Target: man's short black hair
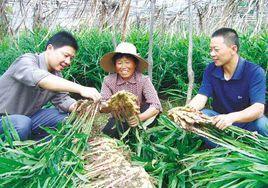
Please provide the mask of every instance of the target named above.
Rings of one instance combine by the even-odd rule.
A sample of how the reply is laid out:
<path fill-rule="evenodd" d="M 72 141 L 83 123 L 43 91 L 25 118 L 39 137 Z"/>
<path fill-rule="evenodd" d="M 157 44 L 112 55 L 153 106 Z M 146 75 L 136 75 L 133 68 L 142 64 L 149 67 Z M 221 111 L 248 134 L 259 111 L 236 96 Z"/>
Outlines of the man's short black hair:
<path fill-rule="evenodd" d="M 51 44 L 55 49 L 60 48 L 64 46 L 70 46 L 72 47 L 77 51 L 79 47 L 78 46 L 77 42 L 74 36 L 70 33 L 66 31 L 62 31 L 60 32 L 59 32 L 52 36 L 48 41 L 46 45 L 46 49 L 49 44 Z"/>
<path fill-rule="evenodd" d="M 224 42 L 228 45 L 236 45 L 238 50 L 239 50 L 240 47 L 238 34 L 237 33 L 234 29 L 230 28 L 221 28 L 217 30 L 212 34 L 212 38 L 215 37 L 222 36 L 224 38 Z"/>

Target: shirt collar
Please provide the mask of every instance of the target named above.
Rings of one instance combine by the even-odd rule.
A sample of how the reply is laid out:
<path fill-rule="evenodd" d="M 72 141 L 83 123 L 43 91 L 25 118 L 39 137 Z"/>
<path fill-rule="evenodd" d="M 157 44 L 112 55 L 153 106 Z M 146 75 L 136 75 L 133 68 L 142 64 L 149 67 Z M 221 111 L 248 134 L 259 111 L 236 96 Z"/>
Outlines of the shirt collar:
<path fill-rule="evenodd" d="M 48 70 L 48 66 L 45 59 L 45 52 L 43 52 L 39 54 L 35 54 L 38 56 L 38 61 L 40 69 L 41 69 L 45 70 L 49 72 Z M 62 74 L 58 71 L 54 71 L 50 73 L 56 75 L 60 75 Z"/>
<path fill-rule="evenodd" d="M 38 62 L 41 69 L 48 71 L 48 70 L 45 57 L 45 52 L 41 52 L 43 53 L 38 54 L 38 61 L 40 62 Z"/>
<path fill-rule="evenodd" d="M 241 79 L 241 78 L 243 74 L 245 63 L 245 59 L 244 59 L 240 57 L 239 58 L 238 63 L 235 71 L 231 79 L 232 80 L 237 80 Z M 224 75 L 223 69 L 221 65 L 220 67 L 216 67 L 213 71 L 212 75 L 222 80 L 225 80 Z"/>
<path fill-rule="evenodd" d="M 126 81 L 124 80 L 123 79 L 118 73 L 117 76 L 117 83 L 116 81 L 117 85 L 121 85 L 125 83 L 129 83 L 133 84 L 137 83 L 137 73 L 135 72 L 130 79 Z"/>
<path fill-rule="evenodd" d="M 244 71 L 245 63 L 245 59 L 241 58 L 239 58 L 238 64 L 235 71 L 233 76 L 232 77 L 233 80 L 237 80 L 241 79 Z"/>

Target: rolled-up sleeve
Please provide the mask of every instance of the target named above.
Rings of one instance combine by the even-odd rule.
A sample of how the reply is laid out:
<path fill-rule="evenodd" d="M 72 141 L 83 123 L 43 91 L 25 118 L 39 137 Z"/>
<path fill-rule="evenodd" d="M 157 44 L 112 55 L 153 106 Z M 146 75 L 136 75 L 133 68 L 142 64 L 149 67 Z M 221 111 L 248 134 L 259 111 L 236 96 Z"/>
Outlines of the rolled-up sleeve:
<path fill-rule="evenodd" d="M 68 112 L 71 105 L 76 102 L 76 100 L 70 97 L 68 92 L 63 92 L 56 94 L 51 100 L 52 104 L 58 108 L 65 112 Z"/>
<path fill-rule="evenodd" d="M 145 102 L 149 104 L 150 106 L 148 107 L 154 107 L 162 112 L 162 108 L 159 98 L 155 89 L 153 85 L 148 76 L 145 76 L 143 81 L 144 81 L 143 88 L 143 95 L 145 99 Z"/>
<path fill-rule="evenodd" d="M 19 82 L 20 82 L 28 86 L 38 86 L 36 85 L 40 82 L 39 81 L 51 74 L 47 71 L 39 68 L 35 58 L 34 55 L 25 55 L 18 59 L 17 62 L 12 65 L 11 70 L 11 77 L 12 77 Z"/>

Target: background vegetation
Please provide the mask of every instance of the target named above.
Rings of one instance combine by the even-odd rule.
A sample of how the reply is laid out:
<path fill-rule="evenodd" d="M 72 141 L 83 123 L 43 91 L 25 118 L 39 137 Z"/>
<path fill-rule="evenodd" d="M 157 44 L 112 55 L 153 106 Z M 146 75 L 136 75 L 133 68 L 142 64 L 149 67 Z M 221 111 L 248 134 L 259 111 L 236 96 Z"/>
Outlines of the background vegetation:
<path fill-rule="evenodd" d="M 184 100 L 186 96 L 188 79 L 187 76 L 187 61 L 188 39 L 181 36 L 179 33 L 175 35 L 168 35 L 156 31 L 154 34 L 154 40 L 153 57 L 154 61 L 153 74 L 153 82 L 155 87 L 160 94 L 161 98 L 169 97 L 169 99 Z M 80 48 L 73 62 L 71 67 L 65 70 L 64 75 L 67 79 L 72 80 L 84 85 L 96 87 L 100 89 L 103 78 L 108 74 L 104 72 L 99 65 L 100 58 L 107 52 L 113 51 L 114 47 L 112 40 L 113 36 L 112 32 L 104 31 L 100 31 L 96 29 L 82 30 L 73 34 L 78 38 Z M 48 32 L 45 28 L 34 32 L 23 32 L 15 38 L 10 36 L 6 36 L 0 45 L 0 57 L 1 61 L 0 72 L 1 76 L 9 65 L 20 55 L 27 52 L 42 52 L 48 39 L 53 33 Z M 264 32 L 251 38 L 249 34 L 240 34 L 241 44 L 240 55 L 245 58 L 263 67 L 267 73 L 268 69 L 267 65 L 268 59 L 268 32 Z M 209 54 L 209 36 L 200 35 L 193 37 L 193 67 L 195 74 L 195 93 L 198 89 L 202 80 L 202 73 L 206 66 L 211 60 Z M 141 30 L 133 29 L 127 36 L 126 41 L 132 42 L 136 45 L 141 56 L 147 58 L 148 54 L 149 32 L 145 30 Z M 118 44 L 120 41 L 120 35 L 115 36 Z"/>
<path fill-rule="evenodd" d="M 49 1 L 45 0 L 37 1 L 10 1 L 0 1 L 0 77 L 8 67 L 19 55 L 28 52 L 42 52 L 48 38 L 59 30 L 58 26 L 71 29 L 79 41 L 80 49 L 70 68 L 64 71 L 64 77 L 84 85 L 96 87 L 100 90 L 102 80 L 106 74 L 99 66 L 99 60 L 106 53 L 113 50 L 115 45 L 125 38 L 136 45 L 141 56 L 145 58 L 150 57 L 149 51 L 149 40 L 153 38 L 153 82 L 161 97 L 165 101 L 173 100 L 181 104 L 185 101 L 188 84 L 187 67 L 187 59 L 190 31 L 193 26 L 193 69 L 195 73 L 194 93 L 196 93 L 201 83 L 203 70 L 210 61 L 209 50 L 209 35 L 219 27 L 231 27 L 240 32 L 241 46 L 240 52 L 241 56 L 263 67 L 267 73 L 268 52 L 267 5 L 264 0 L 219 0 L 185 1 L 177 0 L 167 1 L 115 0 Z M 161 116 L 156 126 L 145 131 L 136 129 L 132 130 L 129 143 L 132 153 L 132 161 L 143 165 L 147 172 L 158 180 L 158 187 L 265 187 L 268 183 L 268 175 L 267 138 L 250 134 L 245 134 L 240 131 L 237 139 L 235 132 L 230 132 L 233 138 L 224 133 L 217 133 L 216 137 L 229 142 L 229 147 L 225 147 L 202 151 L 202 142 L 198 136 L 184 131 L 165 116 Z M 9 185 L 13 187 L 27 186 L 34 187 L 71 184 L 75 187 L 77 178 L 81 176 L 84 161 L 80 160 L 81 152 L 87 145 L 88 132 L 85 134 L 71 130 L 85 123 L 73 126 L 67 124 L 59 127 L 59 131 L 50 131 L 54 138 L 49 144 L 23 143 L 17 146 L 12 141 L 10 133 L 6 130 L 8 145 L 0 140 L 0 148 L 1 152 L 0 161 L 0 187 Z M 79 138 L 79 149 L 73 142 L 73 138 Z M 103 125 L 107 119 L 105 115 L 99 124 Z M 251 156 L 244 155 L 252 150 Z"/>

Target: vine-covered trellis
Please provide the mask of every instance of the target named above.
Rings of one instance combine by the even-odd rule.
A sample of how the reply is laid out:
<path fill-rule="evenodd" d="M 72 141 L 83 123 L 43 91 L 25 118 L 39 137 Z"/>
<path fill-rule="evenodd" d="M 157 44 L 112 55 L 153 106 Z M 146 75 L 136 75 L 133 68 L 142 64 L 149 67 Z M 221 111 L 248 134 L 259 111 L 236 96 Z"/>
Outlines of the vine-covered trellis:
<path fill-rule="evenodd" d="M 1 5 L 0 8 L 1 19 L 0 17 L 1 30 L 12 34 L 16 33 L 21 29 L 27 29 L 32 30 L 37 27 L 45 26 L 50 28 L 54 28 L 58 26 L 75 29 L 88 28 L 95 28 L 116 30 L 123 33 L 122 38 L 131 26 L 150 28 L 150 0 L 42 0 L 38 1 L 30 0 L 0 0 Z M 254 34 L 267 27 L 268 23 L 268 4 L 263 0 L 192 0 L 193 32 L 197 34 L 204 33 L 209 34 L 219 27 L 223 26 L 232 27 L 241 32 L 249 31 Z M 155 28 L 162 32 L 175 33 L 179 32 L 186 37 L 188 30 L 188 9 L 189 3 L 185 0 L 175 0 L 169 1 L 157 0 L 154 13 L 154 22 Z"/>

